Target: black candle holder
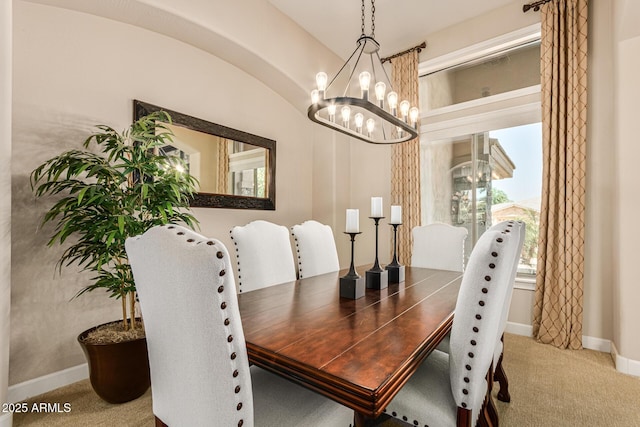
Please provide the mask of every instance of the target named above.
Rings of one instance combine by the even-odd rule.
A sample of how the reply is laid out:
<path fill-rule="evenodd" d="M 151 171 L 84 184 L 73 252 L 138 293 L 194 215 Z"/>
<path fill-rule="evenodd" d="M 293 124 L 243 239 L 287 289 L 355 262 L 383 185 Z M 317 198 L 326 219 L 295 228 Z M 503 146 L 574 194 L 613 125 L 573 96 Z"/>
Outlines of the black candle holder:
<path fill-rule="evenodd" d="M 381 268 L 379 264 L 378 257 L 378 228 L 380 219 L 382 219 L 385 217 L 368 217 L 374 220 L 376 229 L 375 236 L 375 259 L 374 264 L 371 269 L 367 270 L 365 274 L 366 280 L 366 288 L 380 290 L 388 287 L 388 271 Z"/>
<path fill-rule="evenodd" d="M 340 297 L 352 299 L 357 299 L 363 297 L 365 293 L 365 285 L 364 278 L 359 275 L 355 269 L 354 264 L 354 244 L 356 235 L 361 234 L 360 232 L 346 232 L 344 233 L 350 235 L 351 241 L 351 263 L 349 272 L 344 276 L 340 278 Z"/>
<path fill-rule="evenodd" d="M 405 266 L 400 264 L 397 259 L 397 229 L 400 224 L 389 224 L 393 226 L 394 232 L 394 253 L 392 262 L 385 267 L 389 275 L 388 279 L 390 283 L 399 283 L 405 281 Z"/>

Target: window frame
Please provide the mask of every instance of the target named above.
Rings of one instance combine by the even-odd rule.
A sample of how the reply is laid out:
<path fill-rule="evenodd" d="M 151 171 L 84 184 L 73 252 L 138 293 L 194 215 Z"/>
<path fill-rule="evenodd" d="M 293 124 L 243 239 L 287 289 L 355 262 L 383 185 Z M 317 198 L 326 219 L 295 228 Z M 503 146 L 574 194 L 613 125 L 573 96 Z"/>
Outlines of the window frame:
<path fill-rule="evenodd" d="M 426 111 L 421 111 L 420 141 L 423 146 L 429 141 L 433 141 L 456 137 L 462 135 L 471 135 L 493 130 L 513 127 L 535 123 L 542 121 L 541 95 L 541 84 L 532 86 Z M 419 68 L 419 76 L 443 70 L 540 40 L 541 34 L 541 27 L 539 23 L 515 31 L 420 63 Z M 515 287 L 520 289 L 535 290 L 535 275 L 517 275 Z"/>

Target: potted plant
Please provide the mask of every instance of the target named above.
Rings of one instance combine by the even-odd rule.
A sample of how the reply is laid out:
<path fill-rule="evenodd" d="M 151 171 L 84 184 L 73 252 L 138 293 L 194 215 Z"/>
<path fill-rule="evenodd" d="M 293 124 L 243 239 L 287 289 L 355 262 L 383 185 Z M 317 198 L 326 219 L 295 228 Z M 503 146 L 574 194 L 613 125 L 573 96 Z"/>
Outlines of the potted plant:
<path fill-rule="evenodd" d="M 172 132 L 165 126 L 172 121 L 166 112 L 159 111 L 141 118 L 120 134 L 107 125 L 97 125 L 98 131 L 87 138 L 83 145 L 86 150 L 70 150 L 46 161 L 31 173 L 31 185 L 37 198 L 53 194 L 59 198 L 46 213 L 42 223 L 55 223 L 55 230 L 47 245 L 71 243 L 63 252 L 57 264 L 58 268 L 75 264 L 95 274 L 91 283 L 77 293 L 75 297 L 102 288 L 113 298 L 121 300 L 122 320 L 92 328 L 80 334 L 78 338 L 88 359 L 92 386 L 99 396 L 111 403 L 125 402 L 137 398 L 147 390 L 150 384 L 146 344 L 142 322 L 135 317 L 136 295 L 135 285 L 125 249 L 125 240 L 129 237 L 141 234 L 153 226 L 169 223 L 182 223 L 192 228 L 198 222 L 188 210 L 190 200 L 195 191 L 197 180 L 184 170 L 184 163 L 179 157 L 160 155 L 160 148 L 172 142 Z"/>

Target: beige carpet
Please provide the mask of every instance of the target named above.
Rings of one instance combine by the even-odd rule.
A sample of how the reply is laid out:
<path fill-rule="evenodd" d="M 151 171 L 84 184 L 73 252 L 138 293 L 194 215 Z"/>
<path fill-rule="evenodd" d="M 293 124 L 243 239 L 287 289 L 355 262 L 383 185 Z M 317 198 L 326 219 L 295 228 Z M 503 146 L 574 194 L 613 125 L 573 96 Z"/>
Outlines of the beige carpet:
<path fill-rule="evenodd" d="M 496 400 L 501 426 L 527 427 L 614 426 L 640 427 L 640 379 L 616 372 L 609 354 L 586 350 L 560 350 L 550 346 L 537 343 L 532 339 L 513 335 L 505 335 L 505 369 L 510 381 L 511 403 L 506 404 Z M 119 405 L 111 405 L 100 400 L 91 389 L 90 384 L 85 380 L 28 400 L 29 408 L 35 403 L 46 402 L 59 403 L 62 411 L 64 403 L 71 403 L 71 410 L 67 413 L 40 413 L 14 414 L 14 426 L 48 426 L 137 426 L 154 427 L 150 391 L 135 401 Z M 388 419 L 379 425 L 386 427 L 408 426 Z"/>

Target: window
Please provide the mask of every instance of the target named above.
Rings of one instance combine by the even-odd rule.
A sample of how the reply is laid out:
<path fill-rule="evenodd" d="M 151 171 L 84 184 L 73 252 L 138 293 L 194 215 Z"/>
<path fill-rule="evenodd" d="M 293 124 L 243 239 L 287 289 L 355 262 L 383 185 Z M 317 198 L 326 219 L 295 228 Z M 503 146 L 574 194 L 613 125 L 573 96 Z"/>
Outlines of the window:
<path fill-rule="evenodd" d="M 535 275 L 542 172 L 542 140 L 540 118 L 539 53 L 539 37 L 532 31 L 524 44 L 519 37 L 515 45 L 504 47 L 504 40 L 500 41 L 501 50 L 484 49 L 475 57 L 467 52 L 460 63 L 450 63 L 439 69 L 422 64 L 420 69 L 431 69 L 420 78 L 421 107 L 423 112 L 421 131 L 422 191 L 422 224 L 442 222 L 467 228 L 468 236 L 465 245 L 466 259 L 483 232 L 500 221 L 511 219 L 524 221 L 528 226 L 518 271 L 520 275 Z"/>

